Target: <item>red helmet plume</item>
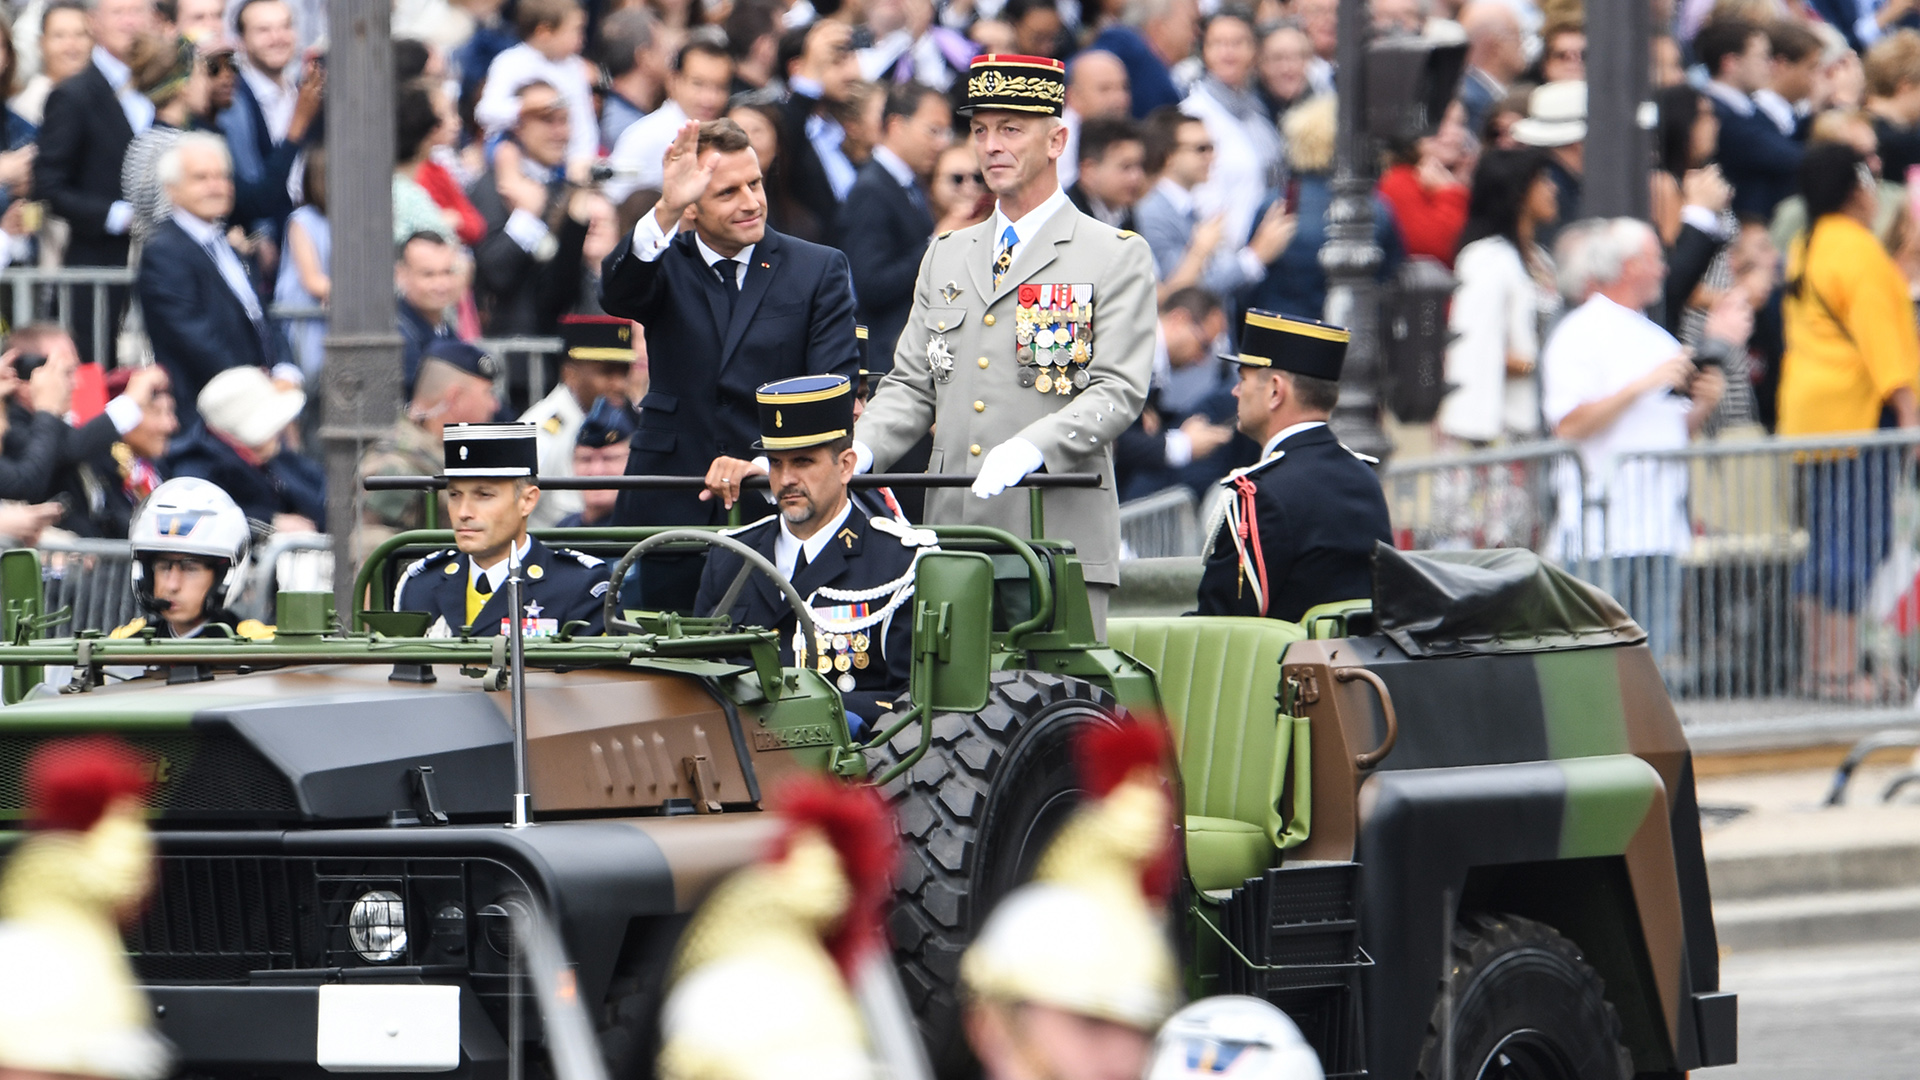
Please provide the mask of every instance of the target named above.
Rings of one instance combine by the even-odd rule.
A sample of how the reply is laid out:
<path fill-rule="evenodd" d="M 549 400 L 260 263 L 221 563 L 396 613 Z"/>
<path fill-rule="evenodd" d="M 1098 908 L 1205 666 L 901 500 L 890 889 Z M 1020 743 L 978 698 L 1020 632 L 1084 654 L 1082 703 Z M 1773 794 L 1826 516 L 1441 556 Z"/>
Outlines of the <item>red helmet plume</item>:
<path fill-rule="evenodd" d="M 50 741 L 39 746 L 25 766 L 23 785 L 33 829 L 87 831 L 99 820 L 111 803 L 125 796 L 145 800 L 151 788 L 148 770 L 134 751 L 119 740 L 104 736 Z"/>
<path fill-rule="evenodd" d="M 788 824 L 770 855 L 776 860 L 785 858 L 793 838 L 803 827 L 820 829 L 838 856 L 852 893 L 847 912 L 825 943 L 843 974 L 850 977 L 857 962 L 871 949 L 886 945 L 884 922 L 899 857 L 899 831 L 892 811 L 873 787 L 849 785 L 823 776 L 798 778 L 782 788 L 774 803 Z"/>
<path fill-rule="evenodd" d="M 1088 725 L 1074 738 L 1072 753 L 1080 781 L 1091 799 L 1103 798 L 1140 769 L 1148 769 L 1161 779 L 1174 775 L 1171 735 L 1166 723 L 1158 718 L 1125 714 L 1114 716 L 1114 723 Z M 1163 904 L 1171 895 L 1178 873 L 1178 849 L 1170 833 L 1164 849 L 1141 868 L 1141 887 L 1147 898 Z"/>

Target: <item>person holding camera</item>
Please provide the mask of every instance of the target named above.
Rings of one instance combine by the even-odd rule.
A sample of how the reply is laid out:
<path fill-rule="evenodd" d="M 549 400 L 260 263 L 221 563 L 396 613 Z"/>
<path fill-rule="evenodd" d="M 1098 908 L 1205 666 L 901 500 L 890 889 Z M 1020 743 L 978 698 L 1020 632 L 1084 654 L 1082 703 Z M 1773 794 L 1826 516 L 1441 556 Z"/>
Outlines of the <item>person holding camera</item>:
<path fill-rule="evenodd" d="M 1676 659 L 1680 590 L 1680 558 L 1692 540 L 1687 507 L 1688 472 L 1685 462 L 1644 456 L 1682 448 L 1706 423 L 1726 388 L 1721 363 L 1727 349 L 1743 346 L 1752 321 L 1741 322 L 1733 308 L 1718 324 L 1711 322 L 1699 354 L 1689 351 L 1644 313 L 1661 297 L 1667 269 L 1657 233 L 1637 218 L 1583 220 L 1563 231 L 1556 254 L 1561 290 L 1574 308 L 1562 319 L 1547 342 L 1541 360 L 1543 413 L 1555 437 L 1577 444 L 1584 466 L 1585 492 L 1574 470 L 1563 470 L 1557 538 L 1562 562 L 1580 562 L 1591 580 L 1611 581 L 1610 589 L 1647 632 L 1649 649 L 1663 666 Z"/>

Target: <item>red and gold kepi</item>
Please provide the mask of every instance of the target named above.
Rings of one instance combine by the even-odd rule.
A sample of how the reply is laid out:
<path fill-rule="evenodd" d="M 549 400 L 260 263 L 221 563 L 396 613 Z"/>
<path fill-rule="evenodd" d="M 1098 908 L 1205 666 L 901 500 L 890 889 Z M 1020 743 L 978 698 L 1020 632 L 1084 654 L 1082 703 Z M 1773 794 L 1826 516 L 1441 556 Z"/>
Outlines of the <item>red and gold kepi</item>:
<path fill-rule="evenodd" d="M 561 320 L 561 332 L 568 359 L 633 363 L 637 360 L 634 339 L 634 324 L 626 319 L 600 315 L 568 315 Z"/>
<path fill-rule="evenodd" d="M 1045 57 L 990 53 L 975 58 L 969 70 L 965 100 L 958 112 L 968 115 L 978 110 L 1007 110 L 1060 117 L 1064 109 L 1065 66 L 1061 61 Z"/>

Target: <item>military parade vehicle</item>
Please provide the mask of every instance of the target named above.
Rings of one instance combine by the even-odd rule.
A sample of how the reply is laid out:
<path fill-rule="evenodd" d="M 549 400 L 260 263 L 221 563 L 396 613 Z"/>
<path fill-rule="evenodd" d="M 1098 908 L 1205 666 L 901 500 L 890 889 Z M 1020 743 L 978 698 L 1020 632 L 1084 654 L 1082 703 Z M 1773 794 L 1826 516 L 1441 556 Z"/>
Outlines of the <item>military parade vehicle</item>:
<path fill-rule="evenodd" d="M 358 570 L 353 610 L 336 614 L 330 594 L 281 593 L 273 639 L 43 638 L 62 613 L 46 611 L 34 552 L 0 556 L 5 705 L 0 720 L 0 814 L 21 818 L 20 764 L 43 739 L 112 732 L 151 763 L 158 887 L 125 943 L 158 1019 L 190 1076 L 317 1076 L 340 1071 L 502 1076 L 550 1032 L 520 1001 L 515 928 L 530 905 L 548 912 L 611 1077 L 650 1076 L 663 971 L 689 913 L 719 877 L 751 860 L 774 832 L 762 801 L 797 773 L 875 782 L 894 800 L 907 850 L 891 925 L 902 983 L 940 1076 L 972 1070 L 959 1030 L 958 957 L 997 899 L 1023 878 L 1079 797 L 1067 746 L 1076 732 L 1125 712 L 1166 717 L 1177 746 L 1186 874 L 1171 919 L 1192 995 L 1245 992 L 1272 1000 L 1297 1020 L 1331 1077 L 1670 1078 L 1735 1059 L 1736 999 L 1721 990 L 1689 750 L 1641 632 L 1608 598 L 1521 551 L 1376 555 L 1376 600 L 1317 608 L 1301 624 L 1241 618 L 1116 617 L 1096 636 L 1079 563 L 1069 544 L 981 527 L 934 527 L 901 617 L 913 620 L 912 705 L 856 738 L 829 672 L 781 666 L 775 634 L 685 612 L 624 610 L 611 589 L 604 637 L 427 637 L 425 616 L 385 609 L 405 565 L 450 543 L 450 532 L 407 532 L 381 545 Z M 613 580 L 664 555 L 725 546 L 778 582 L 774 567 L 718 531 L 605 529 L 541 532 L 542 539 L 618 558 Z M 1192 560 L 1160 571 L 1191 599 Z"/>

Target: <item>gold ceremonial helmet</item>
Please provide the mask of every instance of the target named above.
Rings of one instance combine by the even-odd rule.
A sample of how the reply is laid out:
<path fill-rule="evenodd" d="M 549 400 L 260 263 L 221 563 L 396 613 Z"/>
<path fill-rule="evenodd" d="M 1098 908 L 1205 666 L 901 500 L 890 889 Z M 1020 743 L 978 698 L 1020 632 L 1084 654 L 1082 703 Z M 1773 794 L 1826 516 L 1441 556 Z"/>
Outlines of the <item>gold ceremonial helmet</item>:
<path fill-rule="evenodd" d="M 1150 897 L 1141 884 L 1169 859 L 1173 837 L 1173 808 L 1164 784 L 1167 739 L 1163 725 L 1134 719 L 1114 727 L 1096 727 L 1076 746 L 1083 786 L 1098 796 L 1080 809 L 1046 851 L 1031 882 L 1005 897 L 961 960 L 961 978 L 967 993 L 979 1000 L 1041 1004 L 1151 1032 L 1176 1008 L 1179 994 L 1175 960 L 1167 943 L 1162 897 Z"/>
<path fill-rule="evenodd" d="M 119 931 L 119 914 L 135 908 L 150 887 L 154 848 L 141 805 L 148 787 L 140 762 L 126 746 L 106 739 L 55 741 L 38 750 L 23 773 L 34 829 L 12 854 L 0 879 L 0 1070 L 94 1077 L 104 1080 L 154 1080 L 170 1072 L 171 1049 L 149 1029 L 152 1011 L 135 980 Z"/>
<path fill-rule="evenodd" d="M 848 981 L 856 967 L 877 955 L 886 961 L 881 918 L 891 891 L 891 872 L 897 853 L 897 832 L 890 812 L 874 791 L 811 777 L 788 788 L 779 799 L 787 828 L 766 858 L 733 874 L 704 902 L 685 933 L 671 973 L 673 984 L 661 1015 L 663 1045 L 656 1074 L 663 1080 L 785 1080 L 802 1077 L 824 1080 L 878 1080 L 883 1075 Z"/>

